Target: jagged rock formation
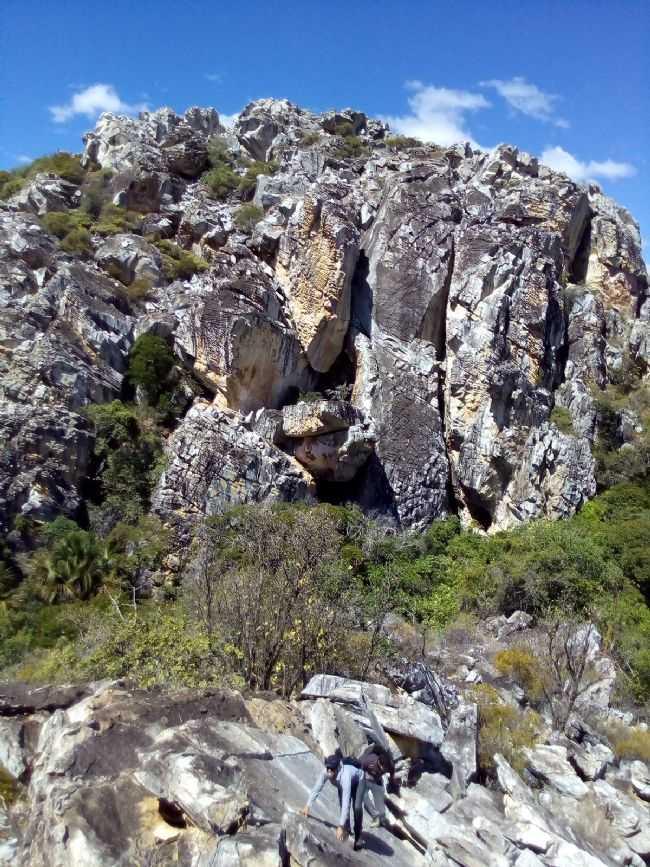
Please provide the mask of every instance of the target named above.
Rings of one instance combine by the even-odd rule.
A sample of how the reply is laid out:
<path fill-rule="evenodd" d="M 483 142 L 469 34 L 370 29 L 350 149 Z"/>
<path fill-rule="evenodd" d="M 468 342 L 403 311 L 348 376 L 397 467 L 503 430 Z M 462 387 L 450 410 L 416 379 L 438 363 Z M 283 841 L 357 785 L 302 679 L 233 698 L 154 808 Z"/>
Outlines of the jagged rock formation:
<path fill-rule="evenodd" d="M 400 689 L 327 675 L 314 675 L 296 701 L 243 696 L 230 690 L 143 691 L 120 682 L 33 689 L 17 683 L 0 686 L 0 763 L 15 781 L 15 799 L 9 808 L 0 801 L 0 864 L 35 867 L 108 867 L 113 865 L 172 864 L 199 867 L 380 865 L 446 867 L 642 867 L 650 857 L 650 769 L 645 762 L 617 760 L 604 735 L 584 721 L 583 713 L 622 720 L 604 692 L 592 697 L 572 717 L 565 735 L 545 724 L 542 739 L 523 753 L 524 772 L 518 774 L 503 756 L 495 755 L 495 780 L 484 781 L 479 770 L 477 709 L 465 687 L 486 678 L 507 703 L 516 707 L 525 700 L 507 680 L 495 678 L 486 644 L 447 652 L 437 663 L 449 673 L 445 679 L 425 666 L 402 663 L 391 674 Z M 387 795 L 387 827 L 365 827 L 361 852 L 335 839 L 338 810 L 334 788 L 327 784 L 309 819 L 298 814 L 322 768 L 321 759 L 339 747 L 345 755 L 359 756 L 371 741 L 391 751 L 401 787 Z M 482 636 L 498 633 L 501 642 L 529 625 L 525 614 L 520 613 L 485 624 Z M 594 661 L 606 669 L 607 658 L 601 656 L 594 641 Z"/>
<path fill-rule="evenodd" d="M 91 239 L 92 257 L 67 254 L 42 227 L 37 216 L 79 206 L 79 187 L 43 174 L 0 208 L 0 291 L 2 298 L 0 377 L 0 513 L 6 530 L 17 512 L 40 518 L 77 510 L 93 438 L 81 410 L 87 404 L 120 396 L 128 351 L 138 333 L 154 332 L 169 338 L 179 359 L 214 397 L 214 406 L 199 401 L 180 423 L 169 444 L 170 464 L 156 491 L 156 509 L 200 514 L 264 497 L 353 500 L 406 526 L 420 527 L 451 511 L 486 529 L 503 528 L 540 515 L 555 518 L 572 514 L 595 490 L 592 447 L 597 425 L 593 391 L 612 381 L 631 361 L 645 370 L 650 350 L 648 286 L 637 227 L 630 215 L 593 186 L 581 187 L 508 145 L 485 154 L 462 144 L 451 148 L 386 146 L 386 126 L 351 110 L 315 115 L 281 100 L 260 100 L 247 107 L 231 130 L 225 130 L 213 109 L 190 109 L 182 117 L 166 109 L 133 118 L 104 115 L 86 139 L 84 163 L 112 171 L 110 191 L 115 203 L 144 213 L 138 231 Z M 258 175 L 252 201 L 265 212 L 252 228 L 242 230 L 235 219 L 242 198 L 236 191 L 217 202 L 198 178 L 208 165 L 208 141 L 219 134 L 234 156 L 277 162 L 277 172 Z M 296 403 L 301 392 L 342 389 L 359 417 L 353 424 L 296 438 L 269 415 Z M 188 280 L 169 280 L 156 247 L 147 238 L 167 238 L 206 260 L 210 268 Z M 122 284 L 145 279 L 153 288 L 145 300 L 128 302 Z M 555 405 L 571 413 L 573 432 L 558 429 L 550 416 Z M 221 460 L 205 459 L 218 447 Z"/>

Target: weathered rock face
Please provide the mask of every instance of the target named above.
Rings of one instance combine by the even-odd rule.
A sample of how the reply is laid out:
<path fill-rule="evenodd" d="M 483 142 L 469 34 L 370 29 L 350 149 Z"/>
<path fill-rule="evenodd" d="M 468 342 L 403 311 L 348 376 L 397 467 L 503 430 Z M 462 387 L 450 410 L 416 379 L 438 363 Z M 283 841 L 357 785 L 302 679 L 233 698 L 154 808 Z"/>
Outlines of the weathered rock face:
<path fill-rule="evenodd" d="M 617 763 L 605 746 L 595 740 L 589 751 L 600 760 L 599 779 L 580 779 L 576 753 L 586 747 L 566 737 L 563 745 L 543 742 L 527 752 L 526 781 L 497 753 L 495 789 L 476 782 L 477 716 L 474 704 L 458 701 L 449 682 L 445 683 L 445 722 L 427 703 L 380 685 L 320 674 L 311 679 L 298 702 L 247 697 L 230 690 L 143 691 L 118 682 L 34 689 L 18 683 L 0 686 L 0 760 L 16 784 L 16 800 L 0 812 L 0 863 L 20 867 L 107 867 L 117 864 L 173 863 L 185 867 L 277 867 L 280 863 L 302 867 L 347 865 L 409 867 L 523 867 L 614 867 L 641 867 L 648 859 L 650 771 L 642 761 Z M 356 759 L 375 742 L 391 752 L 397 782 L 386 794 L 386 819 L 382 827 L 367 826 L 372 804 L 367 798 L 361 851 L 335 838 L 339 809 L 334 788 L 327 783 L 307 818 L 299 813 L 322 769 L 322 758 L 338 749 Z"/>
<path fill-rule="evenodd" d="M 321 198 L 306 197 L 291 218 L 287 232 L 281 237 L 276 263 L 277 278 L 287 294 L 291 314 L 299 337 L 312 367 L 317 371 L 326 372 L 340 354 L 349 323 L 351 283 L 358 255 L 358 233 L 350 219 L 341 209 Z"/>
<path fill-rule="evenodd" d="M 127 302 L 116 282 L 89 265 L 67 261 L 56 255 L 55 243 L 34 220 L 21 215 L 1 214 L 0 219 L 0 292 L 3 302 L 0 318 L 0 381 L 0 441 L 0 524 L 8 530 L 12 516 L 21 513 L 40 519 L 54 517 L 61 512 L 73 515 L 81 502 L 80 488 L 87 473 L 92 449 L 92 435 L 87 421 L 78 411 L 91 402 L 104 402 L 119 396 L 133 325 Z"/>
<path fill-rule="evenodd" d="M 592 186 L 582 188 L 509 145 L 484 153 L 461 144 L 446 150 L 425 145 L 401 151 L 384 146 L 385 125 L 350 109 L 315 115 L 281 99 L 251 102 L 228 131 L 213 109 L 145 112 L 137 119 L 104 114 L 85 140 L 84 164 L 112 170 L 109 189 L 114 202 L 144 212 L 139 232 L 90 240 L 92 248 L 80 263 L 43 230 L 36 215 L 78 207 L 79 187 L 42 174 L 0 208 L 0 282 L 2 342 L 8 363 L 0 361 L 0 392 L 9 447 L 2 492 L 13 475 L 11 496 L 2 498 L 6 526 L 12 513 L 43 490 L 50 509 L 74 510 L 88 449 L 82 423 L 64 418 L 87 403 L 118 397 L 131 337 L 151 330 L 169 339 L 179 359 L 214 397 L 222 437 L 232 445 L 242 429 L 257 437 L 253 464 L 232 461 L 220 495 L 190 497 L 194 510 L 268 496 L 310 497 L 317 481 L 319 496 L 356 503 L 405 527 L 421 527 L 453 511 L 467 523 L 493 531 L 536 517 L 570 516 L 595 490 L 592 447 L 598 433 L 597 392 L 633 369 L 645 377 L 650 353 L 650 301 L 637 226 L 629 214 Z M 278 170 L 258 176 L 253 201 L 265 213 L 248 229 L 236 213 L 251 191 L 214 198 L 201 181 L 211 136 L 219 136 L 234 159 L 273 160 Z M 208 270 L 170 284 L 149 235 L 166 238 L 206 260 Z M 182 454 L 204 427 L 206 443 L 213 437 L 213 409 L 200 402 L 171 439 L 172 461 L 193 465 L 196 456 Z M 331 411 L 297 419 L 301 391 L 352 395 L 344 419 Z M 127 302 L 120 284 L 99 272 L 103 269 L 128 285 L 137 279 L 152 285 L 146 301 Z M 620 441 L 624 444 L 639 433 L 639 419 L 620 415 Z M 289 466 L 304 480 L 287 492 L 284 467 Z M 160 489 L 160 512 L 180 502 Z M 50 460 L 58 466 L 56 483 L 43 467 Z M 81 458 L 71 470 L 64 465 L 77 447 Z M 263 466 L 263 482 L 247 487 Z"/>

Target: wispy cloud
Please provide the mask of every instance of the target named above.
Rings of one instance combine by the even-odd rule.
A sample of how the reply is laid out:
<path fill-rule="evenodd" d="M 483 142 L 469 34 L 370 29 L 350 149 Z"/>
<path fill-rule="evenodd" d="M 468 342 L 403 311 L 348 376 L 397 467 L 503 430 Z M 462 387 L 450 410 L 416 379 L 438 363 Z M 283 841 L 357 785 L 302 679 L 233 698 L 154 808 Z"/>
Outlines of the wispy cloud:
<path fill-rule="evenodd" d="M 16 161 L 21 164 L 27 164 L 32 162 L 33 158 L 27 155 L 21 154 L 16 157 Z"/>
<path fill-rule="evenodd" d="M 204 73 L 204 78 L 211 82 L 216 83 L 221 83 L 222 79 L 222 74 L 214 72 Z"/>
<path fill-rule="evenodd" d="M 219 111 L 219 117 L 220 123 L 224 126 L 229 128 L 234 125 L 239 116 L 239 112 L 232 114 L 224 114 Z"/>
<path fill-rule="evenodd" d="M 128 104 L 121 99 L 113 85 L 99 83 L 87 87 L 75 93 L 67 103 L 49 107 L 52 118 L 57 123 L 63 123 L 79 115 L 83 115 L 89 118 L 93 118 L 104 112 L 109 112 L 125 114 L 134 114 L 147 108 L 146 104 L 142 103 L 136 104 Z"/>
<path fill-rule="evenodd" d="M 411 113 L 400 116 L 387 116 L 383 118 L 397 132 L 443 146 L 447 146 L 460 141 L 467 141 L 476 146 L 476 142 L 467 127 L 467 113 L 490 107 L 489 101 L 481 94 L 427 85 L 419 81 L 410 81 L 405 85 L 412 93 L 408 100 Z"/>
<path fill-rule="evenodd" d="M 507 80 L 494 79 L 480 82 L 480 86 L 495 89 L 506 101 L 514 111 L 544 122 L 552 123 L 556 126 L 564 128 L 570 127 L 568 121 L 556 115 L 556 103 L 560 100 L 559 96 L 545 92 L 536 85 L 527 81 L 524 77 L 517 76 Z"/>
<path fill-rule="evenodd" d="M 613 181 L 631 177 L 636 174 L 636 169 L 632 164 L 625 162 L 617 162 L 609 159 L 602 161 L 591 160 L 587 162 L 581 161 L 560 146 L 546 147 L 541 156 L 541 161 L 552 169 L 562 172 L 577 181 L 595 180 L 601 178 Z"/>

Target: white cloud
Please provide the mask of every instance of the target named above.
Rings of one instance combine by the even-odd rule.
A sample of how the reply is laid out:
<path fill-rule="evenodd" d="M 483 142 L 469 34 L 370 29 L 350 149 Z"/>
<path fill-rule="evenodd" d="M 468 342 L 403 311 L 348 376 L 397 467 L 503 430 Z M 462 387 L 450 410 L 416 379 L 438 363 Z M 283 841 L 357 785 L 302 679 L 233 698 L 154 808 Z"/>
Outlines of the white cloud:
<path fill-rule="evenodd" d="M 383 118 L 391 128 L 399 133 L 443 146 L 447 146 L 462 141 L 469 141 L 472 145 L 477 146 L 466 124 L 466 113 L 490 107 L 490 103 L 483 95 L 462 90 L 456 90 L 424 84 L 419 81 L 411 81 L 406 86 L 413 92 L 408 101 L 412 113 L 400 116 L 387 116 Z"/>
<path fill-rule="evenodd" d="M 234 125 L 239 116 L 239 112 L 232 114 L 224 114 L 219 111 L 219 119 L 221 124 L 226 127 L 230 128 Z"/>
<path fill-rule="evenodd" d="M 33 158 L 29 156 L 23 154 L 16 156 L 16 161 L 21 164 L 27 164 L 32 162 Z"/>
<path fill-rule="evenodd" d="M 109 112 L 125 114 L 134 114 L 147 108 L 146 104 L 129 104 L 123 101 L 119 96 L 113 85 L 97 83 L 75 93 L 74 93 L 70 101 L 63 105 L 51 106 L 49 110 L 55 123 L 63 123 L 78 115 L 84 115 L 90 118 L 94 118 L 103 112 Z"/>
<path fill-rule="evenodd" d="M 222 79 L 222 75 L 219 73 L 210 72 L 212 73 L 205 73 L 204 76 L 208 81 L 215 83 L 221 83 Z"/>
<path fill-rule="evenodd" d="M 558 96 L 543 91 L 536 85 L 526 81 L 524 77 L 516 76 L 509 80 L 502 80 L 496 79 L 480 82 L 480 86 L 493 88 L 504 98 L 513 110 L 545 122 L 549 122 L 559 127 L 566 128 L 570 127 L 568 121 L 555 115 L 555 104 L 560 100 Z"/>
<path fill-rule="evenodd" d="M 635 167 L 629 163 L 610 160 L 582 162 L 560 146 L 546 147 L 541 156 L 541 161 L 552 169 L 565 173 L 578 182 L 601 178 L 609 180 L 618 180 L 634 176 L 636 172 Z"/>

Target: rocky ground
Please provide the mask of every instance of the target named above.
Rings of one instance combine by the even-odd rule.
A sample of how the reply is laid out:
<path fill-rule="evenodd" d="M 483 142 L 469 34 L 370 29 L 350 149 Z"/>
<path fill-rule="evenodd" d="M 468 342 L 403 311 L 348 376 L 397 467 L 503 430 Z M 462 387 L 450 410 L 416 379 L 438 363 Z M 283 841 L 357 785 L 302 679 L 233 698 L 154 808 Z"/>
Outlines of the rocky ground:
<path fill-rule="evenodd" d="M 112 202 L 139 215 L 133 227 L 115 235 L 92 233 L 85 253 L 68 253 L 40 222 L 47 213 L 78 211 L 81 186 L 43 173 L 0 207 L 0 439 L 0 511 L 5 532 L 17 513 L 40 520 L 62 512 L 75 516 L 83 500 L 94 438 L 83 407 L 122 396 L 128 353 L 138 335 L 152 332 L 170 339 L 180 365 L 199 381 L 203 390 L 170 438 L 168 465 L 154 496 L 154 509 L 166 519 L 219 512 L 228 504 L 266 499 L 354 501 L 405 526 L 421 527 L 453 510 L 484 529 L 504 528 L 536 516 L 560 517 L 572 514 L 595 490 L 592 450 L 597 424 L 594 393 L 648 359 L 648 288 L 637 227 L 630 215 L 593 186 L 581 187 L 509 145 L 485 154 L 464 144 L 445 149 L 392 139 L 384 125 L 352 110 L 315 115 L 283 100 L 261 100 L 248 105 L 232 129 L 224 129 L 215 110 L 192 108 L 180 117 L 166 108 L 134 119 L 105 114 L 85 140 L 84 163 L 92 171 L 105 170 Z M 222 137 L 229 157 L 267 162 L 248 193 L 232 190 L 219 201 L 201 181 L 213 137 Z M 154 238 L 168 239 L 205 260 L 209 268 L 187 279 L 171 279 Z M 619 446 L 634 434 L 637 417 L 618 422 Z M 243 198 L 250 197 L 258 210 L 248 225 L 238 217 Z M 149 290 L 139 298 L 127 290 L 144 280 Z M 304 392 L 320 393 L 320 404 L 300 402 Z M 559 425 L 553 409 L 562 408 L 569 423 Z"/>
<path fill-rule="evenodd" d="M 494 756 L 495 779 L 485 779 L 479 770 L 477 709 L 467 688 L 488 680 L 514 708 L 526 703 L 521 690 L 497 675 L 490 661 L 494 650 L 527 633 L 530 618 L 520 612 L 488 622 L 478 645 L 440 648 L 428 659 L 436 670 L 405 664 L 392 671 L 395 688 L 325 675 L 314 675 L 297 701 L 282 701 L 270 695 L 245 696 L 229 690 L 148 692 L 117 682 L 33 689 L 14 683 L 0 686 L 0 762 L 15 781 L 0 813 L 0 863 L 30 867 L 100 867 L 177 864 L 198 867 L 311 867 L 342 864 L 459 867 L 592 867 L 650 864 L 650 768 L 641 761 L 618 761 L 601 729 L 585 721 L 616 719 L 621 727 L 632 720 L 609 706 L 613 686 L 612 667 L 594 638 L 593 659 L 601 671 L 597 686 L 579 702 L 564 735 L 545 722 L 545 736 L 526 752 L 523 773 L 516 772 L 502 755 Z M 358 755 L 372 739 L 390 748 L 396 762 L 400 793 L 388 796 L 389 828 L 366 828 L 361 852 L 335 840 L 337 806 L 333 788 L 328 786 L 308 819 L 299 814 L 320 771 L 322 758 L 339 746 L 346 755 Z"/>

